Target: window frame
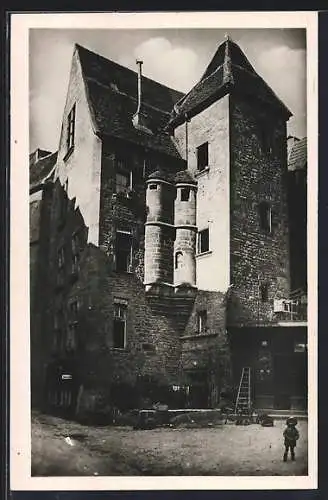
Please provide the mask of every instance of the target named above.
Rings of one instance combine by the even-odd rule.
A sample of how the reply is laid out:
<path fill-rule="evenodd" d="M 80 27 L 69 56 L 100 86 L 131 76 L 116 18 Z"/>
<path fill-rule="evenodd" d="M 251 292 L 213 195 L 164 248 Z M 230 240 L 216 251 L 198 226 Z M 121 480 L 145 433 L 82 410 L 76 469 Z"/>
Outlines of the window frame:
<path fill-rule="evenodd" d="M 264 232 L 268 234 L 272 234 L 272 208 L 270 203 L 266 201 L 261 201 L 258 205 L 258 210 L 260 229 Z"/>
<path fill-rule="evenodd" d="M 73 274 L 78 272 L 79 270 L 80 255 L 81 247 L 80 234 L 80 230 L 76 231 L 72 234 L 71 243 L 71 248 L 72 260 L 71 264 L 72 266 L 71 270 Z"/>
<path fill-rule="evenodd" d="M 116 229 L 115 251 L 115 268 L 116 272 L 125 273 L 131 273 L 132 271 L 133 253 L 133 236 L 132 231 L 129 231 L 121 229 Z M 118 244 L 118 235 L 124 236 L 125 235 L 128 239 L 129 237 L 129 247 L 127 261 L 126 269 L 119 269 L 118 266 L 118 251 L 119 253 Z"/>
<path fill-rule="evenodd" d="M 181 188 L 180 197 L 180 201 L 183 202 L 189 202 L 190 200 L 190 195 L 191 191 L 190 187 L 183 187 Z"/>
<path fill-rule="evenodd" d="M 208 317 L 206 308 L 201 310 L 197 311 L 197 334 L 199 335 L 207 333 L 208 329 Z"/>
<path fill-rule="evenodd" d="M 209 227 L 205 228 L 202 228 L 204 229 L 198 231 L 197 236 L 197 255 L 200 255 L 210 252 L 210 238 Z M 203 234 L 207 232 L 207 248 L 206 250 L 202 249 Z"/>
<path fill-rule="evenodd" d="M 126 349 L 127 343 L 127 324 L 128 306 L 127 302 L 119 299 L 114 299 L 113 308 L 113 333 L 112 337 L 113 341 L 113 349 Z M 115 324 L 123 324 L 123 345 L 115 345 Z M 118 308 L 119 313 L 117 316 L 116 312 Z M 121 313 L 123 310 L 123 316 Z"/>
<path fill-rule="evenodd" d="M 115 194 L 124 194 L 126 195 L 133 190 L 133 181 L 134 183 L 133 175 L 133 171 L 129 163 L 129 158 L 125 158 L 121 156 L 117 155 L 115 159 Z M 123 185 L 123 183 L 117 183 L 117 178 L 118 174 L 119 175 L 126 178 L 128 182 L 126 186 Z M 118 186 L 121 188 L 118 190 Z"/>
<path fill-rule="evenodd" d="M 198 172 L 201 172 L 205 170 L 209 167 L 209 145 L 208 141 L 207 141 L 197 146 L 196 152 L 197 160 L 197 168 Z"/>
<path fill-rule="evenodd" d="M 69 155 L 70 152 L 73 151 L 75 144 L 75 140 L 76 118 L 76 103 L 74 103 L 70 111 L 67 116 L 66 138 L 66 155 Z"/>
<path fill-rule="evenodd" d="M 183 252 L 181 251 L 177 251 L 175 254 L 174 264 L 174 268 L 177 270 L 182 268 L 183 266 Z M 179 262 L 178 262 L 180 259 L 181 257 L 181 261 Z"/>

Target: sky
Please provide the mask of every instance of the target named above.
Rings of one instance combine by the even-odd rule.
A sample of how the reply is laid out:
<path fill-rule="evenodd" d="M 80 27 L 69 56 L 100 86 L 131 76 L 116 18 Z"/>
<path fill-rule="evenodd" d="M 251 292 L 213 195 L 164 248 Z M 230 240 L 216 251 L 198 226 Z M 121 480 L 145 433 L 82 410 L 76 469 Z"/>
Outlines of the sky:
<path fill-rule="evenodd" d="M 306 48 L 305 29 L 232 29 L 228 31 L 220 29 L 185 29 L 122 30 L 68 29 L 31 29 L 29 40 L 29 102 L 30 152 L 38 147 L 51 151 L 57 151 L 62 117 L 68 85 L 70 68 L 75 42 L 129 68 L 136 70 L 136 58 L 140 58 L 144 61 L 142 74 L 168 86 L 187 93 L 201 77 L 217 48 L 227 34 L 240 46 L 255 69 L 270 86 L 276 94 L 287 106 L 294 115 L 288 122 L 288 134 L 303 138 L 306 134 Z"/>

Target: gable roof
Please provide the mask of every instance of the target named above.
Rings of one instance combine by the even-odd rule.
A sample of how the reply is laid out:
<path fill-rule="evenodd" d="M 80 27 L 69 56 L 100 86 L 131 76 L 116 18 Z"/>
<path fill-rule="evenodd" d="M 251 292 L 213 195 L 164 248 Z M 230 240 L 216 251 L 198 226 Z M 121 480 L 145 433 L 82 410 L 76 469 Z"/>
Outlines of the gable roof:
<path fill-rule="evenodd" d="M 56 165 L 57 157 L 57 152 L 53 153 L 49 153 L 48 155 L 41 158 L 37 161 L 30 164 L 30 188 L 32 188 L 43 182 L 48 178 L 51 178 L 52 171 Z"/>
<path fill-rule="evenodd" d="M 170 122 L 170 126 L 175 126 L 186 120 L 186 114 L 189 118 L 204 109 L 217 99 L 235 89 L 247 95 L 254 95 L 259 99 L 274 106 L 288 118 L 292 114 L 266 83 L 257 73 L 247 58 L 238 45 L 227 38 L 218 48 L 212 59 L 199 82 L 177 103 L 172 114 Z"/>
<path fill-rule="evenodd" d="M 137 109 L 138 80 L 137 73 L 76 44 L 76 48 L 80 62 L 92 118 L 97 133 L 101 136 L 109 136 L 124 139 L 140 145 L 174 157 L 181 158 L 175 145 L 173 138 L 163 130 L 170 117 L 170 113 L 176 101 L 182 98 L 183 94 L 143 76 L 142 81 L 142 106 L 141 113 L 145 122 L 153 133 L 151 134 L 135 128 L 132 122 L 132 118 Z"/>
<path fill-rule="evenodd" d="M 305 137 L 301 139 L 296 141 L 295 142 L 289 154 L 288 161 L 288 171 L 302 170 L 306 170 L 307 160 L 307 138 Z"/>

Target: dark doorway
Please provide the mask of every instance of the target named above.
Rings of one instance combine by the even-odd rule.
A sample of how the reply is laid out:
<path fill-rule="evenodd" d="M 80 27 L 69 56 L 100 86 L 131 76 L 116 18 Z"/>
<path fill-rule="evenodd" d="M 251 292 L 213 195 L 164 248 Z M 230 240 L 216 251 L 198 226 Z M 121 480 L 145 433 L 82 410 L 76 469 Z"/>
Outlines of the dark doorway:
<path fill-rule="evenodd" d="M 208 408 L 209 404 L 209 394 L 208 375 L 206 371 L 192 371 L 188 373 L 189 383 L 188 406 L 190 408 Z"/>
<path fill-rule="evenodd" d="M 280 354 L 274 356 L 274 407 L 277 409 L 290 409 L 291 405 L 291 396 L 293 393 L 293 377 L 292 373 L 293 361 L 293 356 L 289 354 Z"/>

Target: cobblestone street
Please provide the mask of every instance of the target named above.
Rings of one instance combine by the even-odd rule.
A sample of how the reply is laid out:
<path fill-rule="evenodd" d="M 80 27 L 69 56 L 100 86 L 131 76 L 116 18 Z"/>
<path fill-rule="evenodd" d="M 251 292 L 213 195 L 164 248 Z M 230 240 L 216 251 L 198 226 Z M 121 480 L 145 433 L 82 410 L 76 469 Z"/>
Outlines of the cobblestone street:
<path fill-rule="evenodd" d="M 32 424 L 32 476 L 87 476 L 100 475 L 104 476 L 127 475 L 131 476 L 140 475 L 150 476 L 171 475 L 211 475 L 238 476 L 253 475 L 264 476 L 307 475 L 307 422 L 303 421 L 299 422 L 300 439 L 296 449 L 296 461 L 283 462 L 283 443 L 282 434 L 285 420 L 276 420 L 274 427 L 265 428 L 257 424 L 246 426 L 237 426 L 231 423 L 218 425 L 211 428 L 179 428 L 175 429 L 161 428 L 150 430 L 136 431 L 129 427 L 89 427 L 50 416 L 35 415 Z"/>

